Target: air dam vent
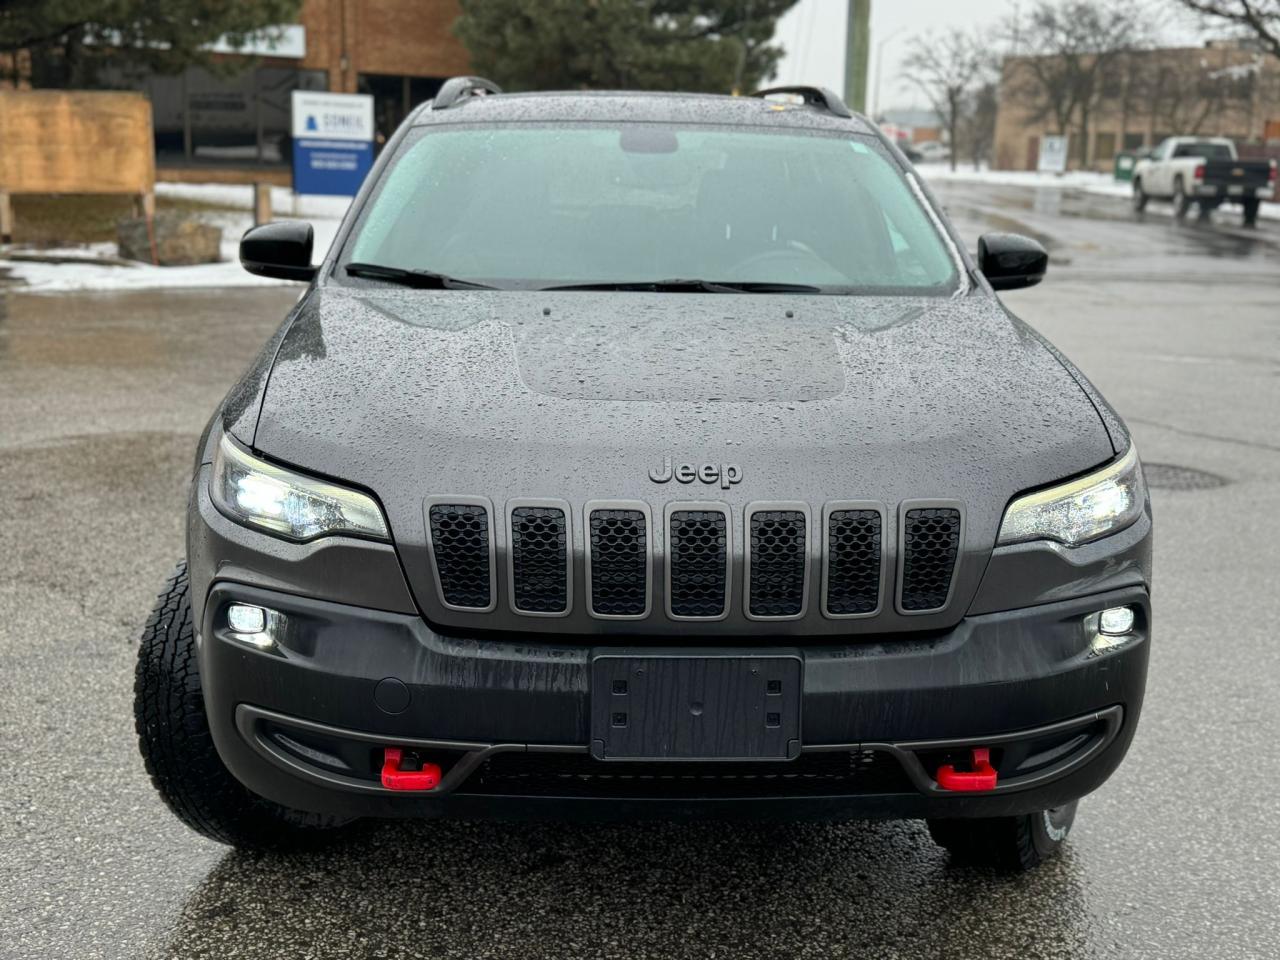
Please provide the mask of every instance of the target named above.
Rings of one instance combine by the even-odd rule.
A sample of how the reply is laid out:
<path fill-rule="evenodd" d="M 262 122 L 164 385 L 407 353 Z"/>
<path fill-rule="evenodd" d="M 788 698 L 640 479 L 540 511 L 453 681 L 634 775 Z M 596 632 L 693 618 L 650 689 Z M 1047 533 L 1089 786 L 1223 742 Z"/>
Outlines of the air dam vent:
<path fill-rule="evenodd" d="M 588 512 L 590 609 L 593 616 L 609 618 L 635 618 L 647 615 L 649 592 L 649 557 L 648 526 L 645 512 L 639 509 L 597 508 Z"/>
<path fill-rule="evenodd" d="M 798 617 L 804 612 L 807 574 L 807 517 L 804 511 L 791 509 L 762 509 L 749 512 L 749 563 L 748 612 L 752 617 L 773 619 Z"/>
<path fill-rule="evenodd" d="M 492 608 L 492 546 L 488 509 L 481 504 L 435 503 L 429 509 L 430 533 L 434 559 L 443 602 L 455 608 L 486 611 Z"/>
<path fill-rule="evenodd" d="M 727 512 L 721 508 L 672 510 L 669 515 L 668 584 L 668 599 L 671 616 L 683 619 L 719 619 L 727 614 L 728 582 L 729 530 Z"/>
<path fill-rule="evenodd" d="M 568 568 L 569 530 L 566 510 L 557 506 L 526 505 L 513 507 L 511 511 L 511 554 L 512 604 L 517 612 L 546 615 L 562 615 L 568 612 L 569 598 Z"/>
<path fill-rule="evenodd" d="M 852 509 L 832 509 L 827 516 L 826 577 L 825 610 L 830 615 L 840 617 L 869 616 L 879 608 L 882 559 L 882 516 L 879 508 Z"/>
<path fill-rule="evenodd" d="M 906 510 L 903 520 L 902 541 L 903 545 L 901 607 L 904 612 L 922 612 L 940 609 L 946 605 L 949 596 L 960 545 L 961 515 L 958 509 L 947 507 L 919 507 Z"/>

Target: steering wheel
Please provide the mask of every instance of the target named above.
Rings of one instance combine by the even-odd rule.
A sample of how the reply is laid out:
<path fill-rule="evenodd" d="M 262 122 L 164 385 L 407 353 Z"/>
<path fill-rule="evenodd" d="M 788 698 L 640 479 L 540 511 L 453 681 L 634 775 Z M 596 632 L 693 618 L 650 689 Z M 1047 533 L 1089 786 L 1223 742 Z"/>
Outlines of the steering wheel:
<path fill-rule="evenodd" d="M 729 279 L 744 279 L 743 274 L 749 276 L 757 268 L 769 265 L 780 265 L 785 262 L 792 264 L 792 277 L 797 268 L 818 263 L 828 270 L 836 271 L 834 267 L 815 253 L 809 250 L 795 247 L 789 247 L 769 250 L 751 255 L 735 263 L 728 269 Z M 770 276 L 766 279 L 786 282 L 786 274 L 778 276 Z"/>

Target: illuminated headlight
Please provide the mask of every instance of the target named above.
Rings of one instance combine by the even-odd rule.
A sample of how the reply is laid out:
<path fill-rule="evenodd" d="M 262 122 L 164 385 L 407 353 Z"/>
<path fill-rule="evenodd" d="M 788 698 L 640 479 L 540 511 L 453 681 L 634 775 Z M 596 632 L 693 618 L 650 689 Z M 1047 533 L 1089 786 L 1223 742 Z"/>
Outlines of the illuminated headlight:
<path fill-rule="evenodd" d="M 1140 463 L 1132 444 L 1126 454 L 1108 466 L 1076 480 L 1018 498 L 1006 509 L 997 543 L 1006 544 L 1035 540 L 1052 540 L 1072 547 L 1116 532 L 1134 523 L 1141 516 L 1144 506 L 1145 492 Z"/>
<path fill-rule="evenodd" d="M 344 534 L 387 540 L 390 534 L 378 504 L 368 495 L 284 469 L 253 457 L 223 434 L 216 454 L 211 484 L 211 498 L 219 510 L 235 520 L 291 540 L 304 541 L 327 535 Z"/>

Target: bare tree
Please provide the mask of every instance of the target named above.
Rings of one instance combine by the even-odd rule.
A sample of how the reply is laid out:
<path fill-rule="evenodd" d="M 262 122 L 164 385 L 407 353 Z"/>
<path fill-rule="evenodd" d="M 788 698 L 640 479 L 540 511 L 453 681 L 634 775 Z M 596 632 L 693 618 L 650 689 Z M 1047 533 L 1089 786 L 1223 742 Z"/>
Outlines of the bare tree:
<path fill-rule="evenodd" d="M 953 152 L 963 149 L 976 170 L 981 169 L 984 163 L 989 163 L 993 149 L 998 108 L 998 85 L 994 79 L 988 79 L 977 87 L 967 100 L 958 132 L 960 142 L 953 146 Z"/>
<path fill-rule="evenodd" d="M 1033 121 L 1052 120 L 1058 134 L 1077 133 L 1083 146 L 1078 156 L 1083 165 L 1089 162 L 1088 146 L 1093 111 L 1109 86 L 1114 86 L 1117 65 L 1127 54 L 1148 44 L 1143 6 L 1124 0 L 1040 0 L 1017 26 L 1021 52 L 1010 93 L 1030 109 Z"/>
<path fill-rule="evenodd" d="M 1265 50 L 1280 58 L 1280 0 L 1178 0 L 1184 7 L 1210 18 L 1224 21 L 1253 34 Z"/>
<path fill-rule="evenodd" d="M 1151 100 L 1153 121 L 1159 128 L 1189 135 L 1199 135 L 1211 117 L 1218 117 L 1233 105 L 1252 103 L 1262 58 L 1259 54 L 1255 62 L 1216 67 L 1207 60 L 1162 59 L 1154 71 L 1155 80 Z"/>
<path fill-rule="evenodd" d="M 962 29 L 954 29 L 942 35 L 926 34 L 914 38 L 904 66 L 911 76 L 912 82 L 921 89 L 942 121 L 948 135 L 951 168 L 955 170 L 959 148 L 959 129 L 974 89 L 982 80 L 990 62 L 984 45 Z"/>

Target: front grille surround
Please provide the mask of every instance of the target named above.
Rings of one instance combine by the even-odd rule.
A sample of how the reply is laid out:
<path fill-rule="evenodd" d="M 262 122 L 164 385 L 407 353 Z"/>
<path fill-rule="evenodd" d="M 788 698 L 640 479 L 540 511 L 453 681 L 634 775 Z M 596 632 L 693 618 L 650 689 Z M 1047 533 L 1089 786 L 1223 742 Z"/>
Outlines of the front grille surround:
<path fill-rule="evenodd" d="M 743 534 L 743 612 L 747 619 L 755 621 L 780 621 L 801 619 L 808 613 L 810 588 L 811 548 L 813 542 L 812 517 L 808 503 L 796 501 L 757 501 L 748 504 L 744 511 Z M 798 587 L 798 609 L 780 614 L 763 613 L 752 609 L 780 605 L 776 600 L 767 599 L 762 585 L 758 583 L 761 577 L 791 579 L 794 584 L 794 572 L 784 570 L 777 564 L 757 564 L 753 571 L 753 556 L 759 553 L 764 545 L 758 543 L 753 521 L 761 514 L 770 515 L 768 521 L 785 525 L 797 521 L 802 524 L 800 549 L 802 561 Z M 792 593 L 794 588 L 789 585 L 783 588 Z"/>
<path fill-rule="evenodd" d="M 677 621 L 709 622 L 722 620 L 728 617 L 731 608 L 734 580 L 734 550 L 733 543 L 734 525 L 732 512 L 728 504 L 716 501 L 678 501 L 666 504 L 664 511 L 663 535 L 664 539 L 664 583 L 665 611 L 669 619 Z M 678 515 L 686 513 L 705 514 L 721 514 L 723 518 L 724 554 L 723 571 L 723 601 L 718 613 L 711 615 L 689 615 L 675 612 L 674 606 L 683 601 L 673 596 L 673 567 L 680 562 L 680 548 L 672 534 L 673 519 Z"/>
<path fill-rule="evenodd" d="M 920 499 L 903 501 L 899 506 L 897 520 L 896 611 L 903 616 L 912 616 L 934 614 L 948 608 L 952 602 L 963 558 L 965 538 L 965 512 L 961 502 L 950 500 Z M 953 528 L 952 533 L 954 556 L 951 562 L 945 597 L 941 597 L 941 602 L 925 607 L 917 607 L 907 603 L 907 594 L 915 589 L 914 585 L 907 582 L 909 542 L 914 517 L 919 510 L 929 514 L 939 511 L 947 512 L 946 522 Z"/>
<path fill-rule="evenodd" d="M 866 500 L 848 500 L 844 501 L 830 501 L 824 504 L 822 515 L 822 554 L 821 607 L 824 617 L 831 619 L 863 619 L 875 617 L 882 613 L 889 576 L 888 547 L 892 542 L 887 522 L 889 514 L 883 502 Z M 875 565 L 874 605 L 870 609 L 854 612 L 836 612 L 833 596 L 839 596 L 841 591 L 832 591 L 832 578 L 846 575 L 852 562 L 865 566 L 871 563 Z M 863 557 L 854 558 L 847 556 L 837 557 L 838 545 L 833 542 L 832 532 L 836 522 L 853 514 L 869 517 L 873 514 L 878 516 L 878 544 Z M 876 523 L 870 523 L 867 528 L 874 529 Z M 874 562 L 868 555 L 874 552 Z"/>
<path fill-rule="evenodd" d="M 620 500 L 593 500 L 586 503 L 583 510 L 583 526 L 586 556 L 584 592 L 588 614 L 593 618 L 608 620 L 645 620 L 652 614 L 654 541 L 655 537 L 650 506 L 642 501 Z M 597 585 L 594 578 L 600 558 L 592 548 L 595 540 L 592 516 L 598 512 L 639 514 L 644 527 L 644 550 L 643 565 L 644 573 L 643 608 L 640 612 L 623 614 L 606 612 L 596 609 L 595 597 Z"/>
<path fill-rule="evenodd" d="M 427 549 L 438 599 L 442 605 L 448 609 L 472 613 L 490 613 L 497 607 L 497 574 L 494 515 L 492 503 L 485 497 L 455 496 L 441 496 L 428 497 L 424 505 L 424 518 L 426 523 Z M 434 531 L 438 525 L 433 520 L 433 511 L 442 506 L 470 507 L 484 513 L 487 544 L 487 604 L 483 606 L 463 605 L 449 602 L 445 584 L 450 578 L 450 571 L 442 569 L 437 551 L 443 544 L 437 543 Z M 474 568 L 478 569 L 477 557 L 469 557 Z M 479 584 L 472 584 L 472 589 L 478 589 Z"/>
<path fill-rule="evenodd" d="M 517 615 L 531 617 L 558 618 L 567 616 L 574 610 L 573 558 L 574 552 L 573 513 L 568 502 L 556 499 L 514 499 L 507 502 L 505 529 L 507 540 L 506 556 L 509 608 Z M 563 609 L 533 610 L 527 603 L 522 607 L 521 598 L 526 593 L 520 589 L 517 580 L 518 573 L 516 555 L 519 551 L 515 526 L 518 519 L 526 508 L 538 511 L 550 511 L 553 515 L 557 510 L 562 516 L 564 545 L 563 554 Z M 560 584 L 551 584 L 558 589 Z"/>

